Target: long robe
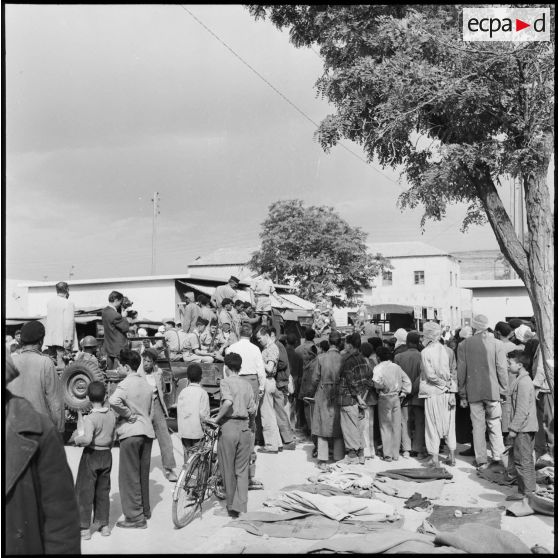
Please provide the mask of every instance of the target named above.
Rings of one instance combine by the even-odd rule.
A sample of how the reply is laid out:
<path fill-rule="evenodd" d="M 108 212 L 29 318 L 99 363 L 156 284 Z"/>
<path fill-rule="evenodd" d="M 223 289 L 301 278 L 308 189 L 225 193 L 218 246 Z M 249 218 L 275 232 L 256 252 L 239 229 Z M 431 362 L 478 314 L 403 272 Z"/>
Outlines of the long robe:
<path fill-rule="evenodd" d="M 340 408 L 336 403 L 337 387 L 339 380 L 339 375 L 342 367 L 343 359 L 336 346 L 331 346 L 327 353 L 321 354 L 317 357 L 312 378 L 312 387 L 315 392 L 314 398 L 315 400 L 312 421 L 312 434 L 322 437 L 332 438 L 338 438 L 342 437 L 342 433 L 340 423 Z"/>

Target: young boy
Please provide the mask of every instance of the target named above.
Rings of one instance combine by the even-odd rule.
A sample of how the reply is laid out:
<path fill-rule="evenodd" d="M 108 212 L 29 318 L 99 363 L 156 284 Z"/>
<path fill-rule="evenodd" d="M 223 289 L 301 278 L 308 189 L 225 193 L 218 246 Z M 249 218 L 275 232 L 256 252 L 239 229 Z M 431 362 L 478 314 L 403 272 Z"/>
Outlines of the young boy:
<path fill-rule="evenodd" d="M 82 539 L 87 540 L 91 539 L 91 515 L 94 511 L 94 522 L 98 524 L 102 536 L 109 536 L 110 480 L 112 465 L 112 457 L 111 450 L 114 438 L 116 418 L 112 410 L 104 406 L 106 398 L 106 392 L 104 384 L 98 380 L 90 383 L 87 389 L 87 396 L 92 405 L 92 412 L 82 418 L 83 432 L 77 432 L 74 441 L 76 445 L 84 447 L 78 470 L 75 489 L 76 497 L 79 508 Z"/>
<path fill-rule="evenodd" d="M 538 430 L 538 423 L 536 409 L 535 390 L 531 379 L 526 369 L 529 363 L 529 358 L 523 351 L 515 350 L 508 353 L 508 372 L 515 377 L 509 389 L 510 409 L 510 416 L 508 442 L 511 446 L 509 454 L 509 461 L 513 463 L 517 472 L 518 494 L 509 496 L 506 500 L 522 500 L 528 504 L 528 497 L 536 491 L 535 465 L 533 456 L 535 440 L 535 435 Z"/>
<path fill-rule="evenodd" d="M 383 460 L 388 461 L 398 461 L 401 442 L 401 400 L 412 391 L 411 381 L 399 365 L 392 362 L 393 354 L 391 350 L 386 347 L 380 347 L 375 351 L 380 363 L 373 369 L 373 383 L 378 393 L 378 409 L 379 423 L 383 449 Z"/>
<path fill-rule="evenodd" d="M 208 393 L 199 385 L 202 378 L 202 369 L 199 364 L 193 363 L 188 366 L 187 371 L 187 377 L 189 381 L 189 385 L 181 391 L 178 397 L 177 405 L 178 432 L 181 439 L 184 451 L 184 465 L 188 461 L 189 457 L 197 450 L 199 443 L 203 438 L 204 434 L 202 427 L 201 420 L 209 417 L 210 409 Z"/>
<path fill-rule="evenodd" d="M 249 477 L 249 466 L 251 450 L 251 439 L 250 420 L 254 419 L 257 408 L 252 387 L 245 381 L 238 376 L 242 363 L 242 357 L 236 353 L 230 353 L 225 356 L 224 363 L 230 374 L 220 382 L 221 396 L 221 406 L 215 422 L 222 425 L 218 445 L 218 457 L 226 495 L 226 505 L 229 516 L 236 519 L 241 512 L 246 512 L 247 508 Z"/>

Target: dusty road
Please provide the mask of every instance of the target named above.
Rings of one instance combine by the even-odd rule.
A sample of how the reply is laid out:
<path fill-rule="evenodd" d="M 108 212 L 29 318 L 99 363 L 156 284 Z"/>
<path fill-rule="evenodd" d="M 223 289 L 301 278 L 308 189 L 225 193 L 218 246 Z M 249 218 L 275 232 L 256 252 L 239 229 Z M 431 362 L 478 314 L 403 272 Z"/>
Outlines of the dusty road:
<path fill-rule="evenodd" d="M 110 525 L 113 530 L 110 537 L 102 537 L 97 531 L 89 541 L 82 541 L 82 554 L 224 553 L 239 553 L 243 550 L 250 553 L 290 553 L 305 552 L 315 541 L 296 539 L 264 538 L 249 534 L 240 529 L 225 526 L 231 519 L 220 514 L 224 508 L 223 504 L 214 498 L 204 503 L 202 513 L 183 529 L 175 530 L 171 516 L 172 484 L 165 479 L 162 472 L 159 446 L 154 441 L 151 466 L 150 496 L 153 514 L 146 530 L 121 529 L 113 525 L 122 517 L 118 485 L 118 448 L 113 449 L 113 460 Z M 304 482 L 307 477 L 318 472 L 311 457 L 312 444 L 302 440 L 296 450 L 274 455 L 258 454 L 257 477 L 265 483 L 265 491 L 250 491 L 248 509 L 253 512 L 262 508 L 263 502 L 289 484 Z M 487 507 L 497 506 L 517 488 L 501 487 L 478 478 L 471 464 L 472 458 L 460 457 L 452 470 L 454 481 L 445 485 L 439 504 Z M 534 515 L 522 518 L 504 517 L 501 528 L 513 532 L 531 548 L 536 543 L 554 551 L 553 517 Z M 404 529 L 415 531 L 429 512 L 419 512 L 402 508 L 404 500 L 385 496 L 386 500 L 395 504 L 405 519 Z M 401 459 L 396 463 L 385 463 L 377 458 L 362 466 L 372 471 L 419 466 L 415 459 Z M 81 452 L 80 448 L 66 447 L 68 459 L 75 478 Z M 183 460 L 179 439 L 173 434 L 173 443 L 177 462 L 180 466 Z"/>

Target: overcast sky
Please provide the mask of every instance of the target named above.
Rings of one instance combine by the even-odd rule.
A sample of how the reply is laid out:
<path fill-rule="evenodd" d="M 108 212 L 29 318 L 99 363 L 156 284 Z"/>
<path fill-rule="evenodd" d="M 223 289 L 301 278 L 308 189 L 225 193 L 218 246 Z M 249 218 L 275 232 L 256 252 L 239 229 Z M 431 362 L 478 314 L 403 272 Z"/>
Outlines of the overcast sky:
<path fill-rule="evenodd" d="M 423 236 L 418 228 L 422 210 L 399 212 L 395 202 L 406 183 L 397 184 L 399 174 L 387 169 L 379 172 L 339 146 L 326 155 L 314 139 L 315 127 L 178 5 L 63 6 L 6 5 L 6 249 L 7 278 L 65 280 L 72 269 L 75 279 L 151 274 L 152 194 L 158 190 L 161 199 L 157 245 L 157 274 L 181 273 L 194 258 L 221 247 L 255 246 L 268 206 L 277 199 L 300 198 L 309 204 L 333 205 L 350 224 L 364 228 L 370 242 L 421 240 L 447 250 L 490 249 L 498 247 L 490 227 L 476 227 L 464 236 L 458 231 L 465 207 L 452 207 L 442 223 L 429 223 Z M 320 58 L 312 49 L 295 49 L 287 35 L 266 22 L 255 21 L 242 6 L 187 5 L 190 11 L 316 123 L 334 109 L 316 96 L 314 84 L 322 68 Z M 362 157 L 359 146 L 345 142 L 351 150 Z"/>

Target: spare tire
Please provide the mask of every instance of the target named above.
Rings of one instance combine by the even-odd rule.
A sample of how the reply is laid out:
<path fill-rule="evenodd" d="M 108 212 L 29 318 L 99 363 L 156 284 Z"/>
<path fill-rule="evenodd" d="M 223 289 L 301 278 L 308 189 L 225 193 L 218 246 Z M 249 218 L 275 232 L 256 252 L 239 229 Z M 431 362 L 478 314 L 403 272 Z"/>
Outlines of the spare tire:
<path fill-rule="evenodd" d="M 103 374 L 99 367 L 93 362 L 89 361 L 76 361 L 67 366 L 63 371 L 60 378 L 62 384 L 64 404 L 70 409 L 75 410 L 86 410 L 90 405 L 87 399 L 87 387 L 93 381 L 103 381 Z"/>

